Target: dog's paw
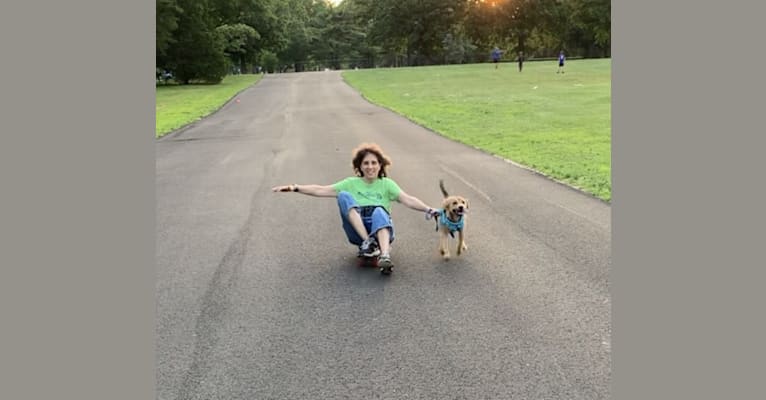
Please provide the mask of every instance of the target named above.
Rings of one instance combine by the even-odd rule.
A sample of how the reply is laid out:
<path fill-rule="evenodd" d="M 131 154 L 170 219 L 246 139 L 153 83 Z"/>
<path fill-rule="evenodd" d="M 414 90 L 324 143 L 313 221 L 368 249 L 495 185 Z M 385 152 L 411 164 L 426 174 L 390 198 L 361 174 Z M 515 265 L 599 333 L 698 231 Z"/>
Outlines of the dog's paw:
<path fill-rule="evenodd" d="M 460 246 L 458 246 L 457 250 L 457 254 L 460 255 L 468 249 L 468 246 L 464 243 Z"/>
<path fill-rule="evenodd" d="M 449 243 L 443 240 L 444 241 L 440 242 L 439 249 L 440 254 L 446 262 L 450 257 L 451 256 L 449 248 Z"/>

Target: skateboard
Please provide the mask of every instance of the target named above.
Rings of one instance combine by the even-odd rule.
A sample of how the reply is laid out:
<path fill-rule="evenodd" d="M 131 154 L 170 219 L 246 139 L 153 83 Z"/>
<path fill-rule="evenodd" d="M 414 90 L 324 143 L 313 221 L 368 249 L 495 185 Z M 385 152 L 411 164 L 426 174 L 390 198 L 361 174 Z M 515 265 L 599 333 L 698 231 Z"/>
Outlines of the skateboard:
<path fill-rule="evenodd" d="M 358 256 L 357 258 L 357 262 L 358 266 L 363 267 L 378 267 L 378 256 Z"/>

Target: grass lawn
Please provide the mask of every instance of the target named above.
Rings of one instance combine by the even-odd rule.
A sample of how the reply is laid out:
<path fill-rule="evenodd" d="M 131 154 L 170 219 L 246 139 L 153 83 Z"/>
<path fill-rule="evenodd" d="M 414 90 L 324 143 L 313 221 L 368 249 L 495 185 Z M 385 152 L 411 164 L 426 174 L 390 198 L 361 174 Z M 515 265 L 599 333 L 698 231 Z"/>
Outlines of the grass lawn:
<path fill-rule="evenodd" d="M 557 61 L 526 62 L 520 74 L 515 63 L 501 63 L 497 70 L 492 64 L 482 64 L 345 71 L 343 78 L 371 101 L 401 114 L 418 123 L 457 141 L 471 145 L 521 164 L 590 193 L 606 201 L 611 201 L 611 59 L 567 60 L 565 73 L 557 75 Z"/>
<path fill-rule="evenodd" d="M 263 75 L 244 75 L 230 75 L 225 77 L 221 84 L 213 85 L 168 85 L 156 87 L 156 137 L 160 137 L 177 129 L 202 118 L 216 111 L 236 94 L 260 80 Z"/>

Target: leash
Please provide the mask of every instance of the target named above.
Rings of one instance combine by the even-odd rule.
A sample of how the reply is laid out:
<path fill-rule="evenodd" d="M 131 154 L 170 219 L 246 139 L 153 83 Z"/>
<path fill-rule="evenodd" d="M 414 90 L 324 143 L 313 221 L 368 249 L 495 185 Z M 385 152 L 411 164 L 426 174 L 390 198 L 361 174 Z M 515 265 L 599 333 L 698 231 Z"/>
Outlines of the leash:
<path fill-rule="evenodd" d="M 443 212 L 442 210 L 437 210 L 429 208 L 426 212 L 425 217 L 426 220 L 430 220 L 433 217 L 436 225 L 436 229 L 438 232 L 438 224 L 439 224 L 438 220 L 439 216 L 441 216 Z"/>

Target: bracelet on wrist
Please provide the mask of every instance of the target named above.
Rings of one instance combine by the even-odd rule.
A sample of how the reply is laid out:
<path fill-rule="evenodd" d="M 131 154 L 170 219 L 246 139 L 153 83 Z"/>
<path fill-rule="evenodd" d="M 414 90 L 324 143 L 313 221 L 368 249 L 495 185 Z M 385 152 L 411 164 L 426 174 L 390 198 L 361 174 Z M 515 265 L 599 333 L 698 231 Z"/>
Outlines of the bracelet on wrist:
<path fill-rule="evenodd" d="M 292 191 L 295 192 L 299 192 L 298 186 L 297 184 L 293 184 L 292 187 Z"/>

